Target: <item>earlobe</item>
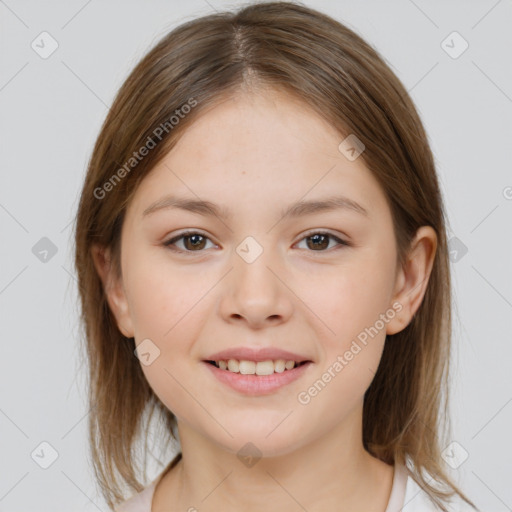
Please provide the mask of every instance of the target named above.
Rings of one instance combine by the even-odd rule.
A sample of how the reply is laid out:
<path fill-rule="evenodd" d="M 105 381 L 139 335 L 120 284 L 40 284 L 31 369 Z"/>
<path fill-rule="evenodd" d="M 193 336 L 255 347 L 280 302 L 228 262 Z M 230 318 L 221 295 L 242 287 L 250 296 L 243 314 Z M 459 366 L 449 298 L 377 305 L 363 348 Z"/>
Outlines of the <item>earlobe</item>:
<path fill-rule="evenodd" d="M 116 277 L 111 261 L 110 249 L 94 245 L 92 248 L 92 256 L 95 267 L 102 282 L 104 291 L 110 308 L 116 320 L 118 328 L 124 336 L 130 338 L 134 336 L 133 328 L 127 300 L 122 281 Z"/>
<path fill-rule="evenodd" d="M 401 305 L 401 309 L 387 325 L 386 334 L 394 334 L 401 331 L 409 324 L 419 308 L 425 294 L 435 258 L 437 246 L 437 236 L 434 229 L 430 226 L 423 226 L 418 229 L 415 237 L 412 242 L 405 262 L 402 268 L 400 268 L 396 278 L 395 291 L 391 304 L 397 302 Z"/>

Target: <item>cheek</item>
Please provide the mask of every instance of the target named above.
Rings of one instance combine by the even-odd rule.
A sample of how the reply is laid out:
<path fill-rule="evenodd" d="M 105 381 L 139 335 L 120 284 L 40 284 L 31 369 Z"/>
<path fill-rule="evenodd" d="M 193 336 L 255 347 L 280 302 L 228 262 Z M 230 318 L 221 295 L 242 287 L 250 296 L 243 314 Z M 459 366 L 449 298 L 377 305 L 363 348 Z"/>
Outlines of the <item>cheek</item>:
<path fill-rule="evenodd" d="M 381 254 L 378 259 L 372 249 L 366 254 L 359 252 L 357 259 L 334 273 L 324 280 L 324 287 L 316 289 L 316 293 L 307 299 L 316 306 L 311 308 L 329 328 L 319 342 L 322 352 L 322 362 L 318 377 L 310 383 L 311 387 L 303 390 L 299 402 L 311 416 L 321 415 L 326 424 L 333 424 L 340 421 L 350 411 L 362 403 L 364 394 L 370 385 L 379 365 L 385 341 L 385 323 L 382 318 L 390 308 L 389 300 L 393 282 L 393 253 Z"/>
<path fill-rule="evenodd" d="M 130 312 L 134 325 L 136 339 L 153 338 L 158 341 L 158 345 L 165 345 L 166 341 L 180 324 L 188 321 L 188 314 L 204 293 L 200 281 L 189 278 L 171 265 L 165 257 L 165 249 L 153 247 L 147 250 L 136 250 L 132 252 L 126 262 L 127 270 L 127 290 Z"/>
<path fill-rule="evenodd" d="M 327 357 L 332 359 L 336 355 L 349 349 L 353 340 L 359 340 L 363 343 L 372 340 L 375 350 L 364 350 L 373 353 L 364 355 L 371 358 L 367 363 L 375 362 L 375 358 L 379 358 L 385 336 L 385 325 L 380 320 L 390 307 L 391 294 L 393 289 L 394 265 L 394 254 L 392 248 L 387 250 L 375 245 L 364 250 L 360 249 L 343 263 L 328 273 L 316 276 L 314 280 L 315 286 L 311 286 L 311 280 L 302 286 L 302 295 L 304 302 L 318 318 L 317 324 L 325 334 L 323 346 Z"/>
<path fill-rule="evenodd" d="M 150 270 L 146 269 L 131 282 L 130 292 L 130 311 L 134 323 L 135 339 L 149 338 L 162 341 L 164 334 L 173 326 L 175 314 L 179 313 L 180 296 L 176 291 L 177 283 L 168 278 L 160 277 Z"/>
<path fill-rule="evenodd" d="M 209 291 L 215 283 L 215 276 L 210 272 L 203 275 L 190 266 L 187 270 L 171 263 L 170 258 L 166 258 L 165 249 L 154 248 L 133 250 L 126 262 L 126 279 L 130 313 L 133 323 L 137 344 L 148 337 L 156 344 L 167 363 L 176 366 L 174 362 L 183 357 L 184 360 L 196 357 L 194 343 L 200 336 L 201 331 L 210 313 Z"/>
<path fill-rule="evenodd" d="M 150 349 L 155 355 L 147 365 L 141 357 L 141 368 L 150 386 L 165 406 L 180 418 L 187 417 L 190 406 L 190 396 L 183 387 L 183 384 L 189 382 L 197 364 L 194 342 L 200 335 L 203 323 L 207 317 L 207 302 L 204 298 L 209 286 L 205 279 L 199 279 L 175 270 L 170 264 L 155 260 L 148 264 L 149 258 L 142 259 L 142 255 L 137 259 L 135 254 L 127 269 L 130 303 L 130 310 L 134 326 L 136 344 L 145 343 L 147 339 L 151 340 Z M 137 261 L 146 261 L 144 265 L 137 265 Z"/>

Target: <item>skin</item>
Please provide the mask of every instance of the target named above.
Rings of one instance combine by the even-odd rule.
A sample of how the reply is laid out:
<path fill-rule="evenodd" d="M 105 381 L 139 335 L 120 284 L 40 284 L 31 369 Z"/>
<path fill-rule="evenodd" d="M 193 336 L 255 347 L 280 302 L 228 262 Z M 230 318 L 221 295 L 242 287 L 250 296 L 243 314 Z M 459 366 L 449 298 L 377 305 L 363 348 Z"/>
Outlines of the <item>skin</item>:
<path fill-rule="evenodd" d="M 165 159 L 143 180 L 127 210 L 122 232 L 121 259 L 123 279 L 115 280 L 109 266 L 109 252 L 95 247 L 94 259 L 121 333 L 139 343 L 148 337 L 161 352 L 149 366 L 142 365 L 145 376 L 160 400 L 177 416 L 183 460 L 158 483 L 151 511 L 178 510 L 228 511 L 384 511 L 392 489 L 393 468 L 364 451 L 362 440 L 362 400 L 378 367 L 387 334 L 397 333 L 407 326 L 424 296 L 436 249 L 436 232 L 429 226 L 419 228 L 403 268 L 397 268 L 392 218 L 384 193 L 360 157 L 350 162 L 337 148 L 344 137 L 300 101 L 278 92 L 266 91 L 262 94 L 242 92 L 202 114 L 187 130 Z M 240 345 L 280 347 L 306 356 L 313 362 L 303 377 L 269 395 L 250 397 L 232 390 L 215 379 L 201 361 L 216 351 Z M 403 307 L 306 406 L 297 401 L 298 393 L 308 389 L 351 345 L 359 333 L 376 322 L 397 301 Z M 335 193 L 344 195 L 366 207 L 368 217 L 347 209 L 310 214 L 300 218 L 281 218 L 281 209 L 298 200 L 320 199 Z M 143 218 L 142 213 L 150 205 L 170 193 L 188 198 L 208 200 L 229 208 L 233 217 L 226 219 L 174 209 L 161 210 Z M 190 227 L 207 237 L 197 250 L 184 238 L 175 243 L 185 254 L 175 253 L 163 243 Z M 254 238 L 264 251 L 253 263 L 247 263 L 235 250 L 248 235 Z M 248 441 L 254 444 L 263 455 L 253 467 L 243 465 L 236 454 Z M 309 231 L 328 232 L 352 244 L 344 247 L 330 237 L 320 249 L 308 242 Z"/>

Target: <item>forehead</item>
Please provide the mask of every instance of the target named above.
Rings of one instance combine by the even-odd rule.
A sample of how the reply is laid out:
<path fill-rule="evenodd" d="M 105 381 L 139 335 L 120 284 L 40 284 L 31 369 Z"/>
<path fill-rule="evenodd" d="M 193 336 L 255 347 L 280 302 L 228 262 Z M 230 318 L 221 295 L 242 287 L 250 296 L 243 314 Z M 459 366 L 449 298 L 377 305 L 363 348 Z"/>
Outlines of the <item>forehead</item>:
<path fill-rule="evenodd" d="M 256 162 L 276 160 L 276 164 L 281 163 L 281 158 L 291 161 L 304 156 L 304 153 L 316 153 L 321 152 L 335 158 L 339 157 L 338 145 L 341 140 L 341 135 L 306 103 L 296 97 L 286 93 L 269 89 L 259 93 L 240 93 L 223 99 L 215 106 L 203 114 L 189 127 L 176 146 L 177 151 L 193 151 L 197 160 L 206 159 L 210 162 L 217 160 L 221 162 L 252 159 Z"/>
<path fill-rule="evenodd" d="M 381 204 L 384 199 L 379 186 L 361 157 L 351 162 L 337 149 L 344 136 L 305 103 L 294 97 L 281 92 L 270 91 L 265 94 L 241 93 L 223 100 L 197 117 L 187 128 L 173 149 L 141 183 L 131 206 L 140 217 L 150 204 L 168 194 L 204 199 L 224 205 L 224 209 L 236 214 L 237 208 L 271 208 L 274 203 L 281 212 L 283 206 L 303 200 L 335 195 L 342 195 L 359 203 L 368 205 L 368 210 Z"/>

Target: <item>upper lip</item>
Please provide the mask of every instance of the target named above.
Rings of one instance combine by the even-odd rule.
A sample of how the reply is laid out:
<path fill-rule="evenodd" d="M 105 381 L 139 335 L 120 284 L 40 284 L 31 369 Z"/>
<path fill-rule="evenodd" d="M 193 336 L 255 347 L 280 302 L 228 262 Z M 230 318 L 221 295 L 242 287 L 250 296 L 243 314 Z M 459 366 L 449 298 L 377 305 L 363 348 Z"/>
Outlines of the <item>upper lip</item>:
<path fill-rule="evenodd" d="M 254 361 L 257 362 L 269 360 L 275 360 L 282 359 L 286 361 L 292 360 L 298 363 L 305 361 L 310 361 L 310 359 L 304 356 L 284 350 L 272 347 L 266 347 L 255 349 L 244 346 L 227 349 L 217 352 L 209 356 L 206 360 L 211 361 L 229 360 L 230 359 Z"/>

